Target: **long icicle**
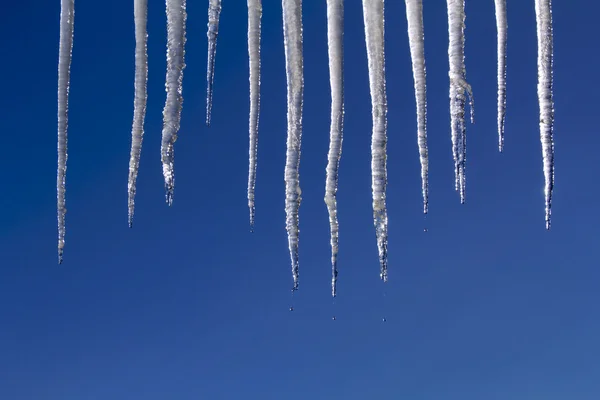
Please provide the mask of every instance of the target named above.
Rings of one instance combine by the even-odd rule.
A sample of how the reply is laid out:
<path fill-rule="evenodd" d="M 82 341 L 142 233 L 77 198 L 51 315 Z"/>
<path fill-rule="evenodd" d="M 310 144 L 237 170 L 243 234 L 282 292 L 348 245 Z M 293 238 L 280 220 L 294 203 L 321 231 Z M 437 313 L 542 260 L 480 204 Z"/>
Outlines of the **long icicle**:
<path fill-rule="evenodd" d="M 551 223 L 551 211 L 554 182 L 554 150 L 553 131 L 554 115 L 553 92 L 553 37 L 551 0 L 535 0 L 535 5 L 537 28 L 538 56 L 537 58 L 538 72 L 538 82 L 537 87 L 540 115 L 540 137 L 542 148 L 543 164 L 543 168 L 545 180 L 544 190 L 545 196 L 545 215 L 546 229 L 550 229 Z"/>
<path fill-rule="evenodd" d="M 380 276 L 383 281 L 387 281 L 388 276 L 387 269 L 388 225 L 386 202 L 387 173 L 386 165 L 387 125 L 387 104 L 385 72 L 384 41 L 384 0 L 363 0 L 363 12 L 368 62 L 370 89 L 372 108 L 372 121 L 373 125 L 371 149 L 372 189 L 374 221 L 376 232 L 380 266 Z"/>
<path fill-rule="evenodd" d="M 63 260 L 63 254 L 65 242 L 65 216 L 66 212 L 65 201 L 65 187 L 67 155 L 68 106 L 69 89 L 70 81 L 70 70 L 72 54 L 74 23 L 74 0 L 61 0 L 60 30 L 59 49 L 58 78 L 58 136 L 57 151 L 58 155 L 57 178 L 57 211 L 58 233 L 58 259 L 59 265 Z"/>
<path fill-rule="evenodd" d="M 428 156 L 427 133 L 426 127 L 427 121 L 426 90 L 426 69 L 425 64 L 424 41 L 423 12 L 422 0 L 406 0 L 406 11 L 408 26 L 408 31 L 413 73 L 416 104 L 417 120 L 417 129 L 418 145 L 421 167 L 421 179 L 422 185 L 423 207 L 424 213 L 427 214 L 428 210 Z"/>
<path fill-rule="evenodd" d="M 283 24 L 287 85 L 287 147 L 285 173 L 286 193 L 286 227 L 293 274 L 293 290 L 298 290 L 299 274 L 299 263 L 298 246 L 299 222 L 298 213 L 301 200 L 301 192 L 299 184 L 299 169 L 301 145 L 302 129 L 303 89 L 304 84 L 303 77 L 303 45 L 302 22 L 302 0 L 282 0 L 283 16 Z"/>
<path fill-rule="evenodd" d="M 166 0 L 167 26 L 168 33 L 167 52 L 167 69 L 165 86 L 167 94 L 163 115 L 163 125 L 162 134 L 161 155 L 166 192 L 166 200 L 168 204 L 172 205 L 175 184 L 174 175 L 174 146 L 180 126 L 181 113 L 183 101 L 182 92 L 183 71 L 185 67 L 184 57 L 185 53 L 185 28 L 187 15 L 186 10 L 186 0 Z"/>
<path fill-rule="evenodd" d="M 507 47 L 507 25 L 506 0 L 495 0 L 495 8 L 497 32 L 497 82 L 498 87 L 497 100 L 497 117 L 499 148 L 502 153 L 504 144 L 504 132 L 506 109 L 506 69 Z"/>
<path fill-rule="evenodd" d="M 332 298 L 337 295 L 337 282 L 338 270 L 337 266 L 339 231 L 336 196 L 338 185 L 339 162 L 341 157 L 343 134 L 344 104 L 343 77 L 343 40 L 344 6 L 343 0 L 327 0 L 328 42 L 328 49 L 331 95 L 331 113 L 330 140 L 326 173 L 326 187 L 325 202 L 327 206 L 329 215 L 332 271 Z"/>
<path fill-rule="evenodd" d="M 250 227 L 253 231 L 255 220 L 255 189 L 257 169 L 258 132 L 260 99 L 260 46 L 261 32 L 262 0 L 248 0 L 247 4 L 248 8 L 248 43 L 249 65 L 250 101 L 249 126 L 249 166 L 247 194 L 250 217 Z"/>
<path fill-rule="evenodd" d="M 460 194 L 461 203 L 465 203 L 466 187 L 466 135 L 465 116 L 466 92 L 471 97 L 471 120 L 473 120 L 473 108 L 471 88 L 466 81 L 466 71 L 464 57 L 465 38 L 464 33 L 465 21 L 464 0 L 447 0 L 449 32 L 449 46 L 448 50 L 449 60 L 450 96 L 451 131 L 453 154 L 455 166 L 455 188 Z"/>
<path fill-rule="evenodd" d="M 143 126 L 146 112 L 147 94 L 148 61 L 147 50 L 147 24 L 148 0 L 134 0 L 135 39 L 136 43 L 135 58 L 135 83 L 134 116 L 132 130 L 132 140 L 129 167 L 128 190 L 128 219 L 129 227 L 132 227 L 135 206 L 136 182 L 138 174 L 140 158 L 144 132 Z"/>
<path fill-rule="evenodd" d="M 215 65 L 216 51 L 220 15 L 221 11 L 221 0 L 210 0 L 208 12 L 208 28 L 207 32 L 208 42 L 207 77 L 207 87 L 206 110 L 206 125 L 210 127 L 211 121 L 211 117 L 213 94 L 213 89 Z"/>

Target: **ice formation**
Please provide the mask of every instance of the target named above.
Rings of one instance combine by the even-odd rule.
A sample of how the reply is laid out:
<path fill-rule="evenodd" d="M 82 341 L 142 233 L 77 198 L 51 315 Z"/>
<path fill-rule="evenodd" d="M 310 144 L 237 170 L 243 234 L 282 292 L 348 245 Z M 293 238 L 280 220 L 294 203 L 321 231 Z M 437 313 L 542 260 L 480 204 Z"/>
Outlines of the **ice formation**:
<path fill-rule="evenodd" d="M 207 71 L 207 87 L 206 110 L 206 125 L 210 126 L 211 122 L 211 118 L 213 95 L 213 89 L 215 66 L 216 50 L 220 15 L 222 7 L 221 6 L 221 0 L 209 0 L 208 19 L 208 28 L 207 32 L 208 44 Z"/>

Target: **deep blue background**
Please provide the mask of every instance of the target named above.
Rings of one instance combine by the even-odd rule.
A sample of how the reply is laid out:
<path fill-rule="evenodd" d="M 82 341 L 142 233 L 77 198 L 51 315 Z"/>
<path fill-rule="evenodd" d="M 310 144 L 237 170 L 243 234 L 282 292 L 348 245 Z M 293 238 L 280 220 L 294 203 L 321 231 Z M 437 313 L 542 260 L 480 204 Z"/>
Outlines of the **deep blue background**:
<path fill-rule="evenodd" d="M 461 206 L 454 190 L 449 128 L 446 4 L 441 0 L 425 2 L 431 198 L 427 233 L 423 233 L 414 97 L 403 1 L 386 1 L 386 65 L 389 105 L 389 160 L 390 282 L 386 287 L 379 281 L 370 189 L 370 101 L 361 2 L 347 0 L 345 28 L 346 126 L 339 185 L 340 249 L 339 298 L 331 303 L 327 210 L 323 201 L 329 130 L 329 100 L 325 1 L 304 0 L 305 109 L 301 180 L 301 279 L 293 313 L 289 312 L 291 276 L 284 223 L 284 166 L 286 133 L 285 76 L 280 1 L 264 0 L 262 93 L 255 234 L 249 233 L 246 201 L 248 82 L 245 1 L 224 0 L 218 46 L 212 128 L 204 127 L 207 1 L 189 1 L 183 120 L 176 151 L 177 186 L 173 208 L 165 206 L 159 152 L 164 92 L 166 30 L 163 1 L 149 1 L 149 101 L 134 228 L 127 229 L 127 175 L 133 102 L 134 46 L 132 1 L 77 2 L 70 103 L 66 263 L 56 265 L 56 96 L 59 1 L 35 1 L 5 3 L 0 33 L 2 90 L 0 95 L 3 177 L 0 219 L 0 398 L 8 400 L 253 399 L 395 399 L 526 400 L 598 399 L 600 395 L 600 272 L 598 118 L 600 86 L 596 3 L 583 0 L 555 1 L 556 184 L 552 232 L 544 231 L 541 157 L 536 88 L 536 47 L 534 1 L 509 0 L 508 99 L 505 154 L 497 153 L 496 114 L 496 33 L 493 0 L 467 1 L 466 71 L 476 98 L 476 124 L 468 127 L 467 205 Z"/>

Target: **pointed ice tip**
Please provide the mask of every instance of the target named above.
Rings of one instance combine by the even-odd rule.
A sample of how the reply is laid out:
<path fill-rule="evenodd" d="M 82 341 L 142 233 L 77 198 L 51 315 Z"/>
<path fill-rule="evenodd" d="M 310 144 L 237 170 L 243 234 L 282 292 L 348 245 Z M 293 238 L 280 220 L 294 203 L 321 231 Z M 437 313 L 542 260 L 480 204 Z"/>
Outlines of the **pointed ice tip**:
<path fill-rule="evenodd" d="M 165 198 L 166 196 L 166 202 L 168 206 L 172 206 L 173 200 L 174 190 L 172 187 L 168 187 L 167 186 Z"/>
<path fill-rule="evenodd" d="M 60 249 L 58 252 L 58 263 L 59 265 L 63 263 L 63 249 Z"/>

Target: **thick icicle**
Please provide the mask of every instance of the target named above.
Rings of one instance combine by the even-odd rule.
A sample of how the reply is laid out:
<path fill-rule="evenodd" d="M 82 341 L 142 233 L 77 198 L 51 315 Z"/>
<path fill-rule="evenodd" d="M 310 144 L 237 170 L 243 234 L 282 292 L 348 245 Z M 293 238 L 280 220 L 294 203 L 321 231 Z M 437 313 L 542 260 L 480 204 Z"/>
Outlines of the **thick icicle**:
<path fill-rule="evenodd" d="M 65 241 L 65 216 L 66 212 L 65 201 L 65 186 L 67 155 L 68 102 L 70 79 L 70 70 L 73 40 L 74 18 L 74 0 L 61 0 L 60 31 L 58 75 L 58 138 L 57 149 L 58 157 L 57 180 L 57 211 L 58 233 L 58 262 L 62 264 Z"/>
<path fill-rule="evenodd" d="M 249 65 L 250 103 L 249 128 L 249 165 L 248 186 L 247 193 L 250 216 L 250 225 L 252 231 L 254 227 L 255 217 L 255 189 L 257 166 L 258 134 L 260 99 L 260 48 L 262 5 L 262 0 L 248 0 L 247 4 L 248 8 L 248 43 Z"/>
<path fill-rule="evenodd" d="M 337 277 L 338 273 L 337 264 L 339 228 L 338 222 L 336 192 L 337 194 L 339 164 L 341 155 L 343 134 L 344 104 L 343 79 L 343 39 L 344 5 L 343 0 L 327 0 L 328 42 L 329 67 L 331 94 L 331 111 L 330 142 L 328 156 L 328 162 L 326 170 L 326 187 L 325 202 L 329 212 L 332 271 L 332 296 L 335 297 L 337 292 Z"/>
<path fill-rule="evenodd" d="M 453 154 L 455 166 L 455 189 L 460 192 L 461 203 L 465 203 L 466 175 L 466 137 L 465 114 L 466 93 L 468 93 L 471 99 L 471 119 L 473 122 L 473 108 L 471 88 L 466 81 L 466 70 L 464 60 L 464 52 L 465 40 L 464 31 L 465 23 L 464 0 L 447 0 L 449 32 L 449 46 L 448 50 L 449 60 L 450 96 L 451 131 Z"/>
<path fill-rule="evenodd" d="M 538 55 L 537 59 L 538 71 L 538 83 L 537 88 L 540 113 L 540 136 L 542 148 L 543 164 L 543 168 L 545 180 L 544 190 L 545 196 L 545 213 L 546 229 L 550 229 L 551 223 L 551 212 L 552 198 L 554 183 L 554 151 L 553 130 L 554 116 L 553 93 L 553 38 L 552 17 L 551 0 L 535 0 L 535 4 L 537 27 Z"/>
<path fill-rule="evenodd" d="M 298 290 L 299 270 L 298 240 L 299 228 L 298 212 L 301 200 L 301 192 L 299 184 L 299 169 L 301 145 L 302 128 L 303 88 L 303 45 L 302 22 L 302 0 L 282 0 L 283 16 L 283 24 L 287 85 L 287 147 L 285 173 L 286 193 L 286 227 L 294 282 L 293 289 Z"/>
<path fill-rule="evenodd" d="M 217 40 L 219 25 L 219 21 L 221 10 L 221 0 L 209 0 L 208 19 L 208 28 L 207 32 L 208 42 L 207 77 L 207 87 L 206 110 L 206 125 L 210 127 L 211 120 L 214 74 Z"/>
<path fill-rule="evenodd" d="M 423 11 L 422 0 L 406 0 L 406 11 L 408 26 L 408 31 L 413 73 L 416 103 L 418 147 L 420 156 L 422 189 L 424 213 L 427 214 L 428 210 L 428 157 L 427 134 L 426 125 L 427 121 L 426 94 L 426 73 L 424 47 Z"/>
<path fill-rule="evenodd" d="M 185 53 L 185 28 L 187 15 L 186 10 L 186 0 L 166 0 L 167 26 L 168 34 L 167 41 L 167 69 L 165 86 L 167 95 L 163 115 L 163 122 L 161 154 L 166 191 L 166 198 L 168 205 L 172 204 L 175 183 L 173 166 L 174 160 L 174 145 L 179 131 L 183 99 L 182 92 L 183 71 L 185 67 L 184 57 Z"/>
<path fill-rule="evenodd" d="M 134 0 L 135 39 L 136 43 L 135 58 L 135 84 L 134 115 L 132 131 L 132 140 L 129 167 L 128 192 L 128 217 L 129 227 L 132 226 L 135 205 L 136 183 L 139 166 L 141 150 L 144 132 L 143 126 L 146 112 L 148 67 L 147 58 L 147 6 L 148 0 Z"/>
<path fill-rule="evenodd" d="M 380 276 L 382 280 L 387 281 L 387 261 L 388 227 L 386 200 L 387 172 L 386 167 L 387 124 L 387 104 L 385 72 L 384 41 L 384 0 L 363 0 L 363 12 L 368 62 L 370 89 L 372 108 L 372 121 L 373 125 L 371 149 L 372 189 L 374 220 L 376 232 L 380 266 Z"/>
<path fill-rule="evenodd" d="M 497 31 L 497 80 L 498 84 L 497 103 L 497 122 L 498 128 L 499 150 L 501 152 L 503 151 L 504 139 L 504 129 L 506 109 L 506 63 L 507 41 L 507 25 L 506 4 L 506 0 L 495 0 L 495 7 Z"/>

